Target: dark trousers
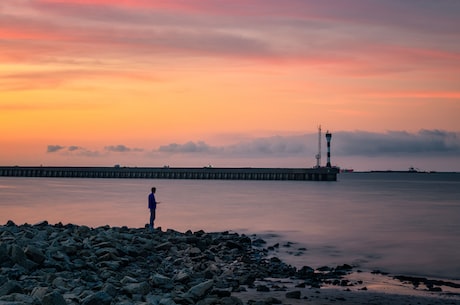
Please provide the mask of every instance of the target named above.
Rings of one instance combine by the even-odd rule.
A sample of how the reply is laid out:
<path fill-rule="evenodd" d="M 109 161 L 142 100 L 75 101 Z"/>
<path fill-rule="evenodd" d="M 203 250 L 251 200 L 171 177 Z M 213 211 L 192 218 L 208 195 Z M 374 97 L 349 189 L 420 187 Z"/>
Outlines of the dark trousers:
<path fill-rule="evenodd" d="M 156 210 L 154 209 L 150 209 L 150 228 L 153 229 L 154 227 L 154 223 L 156 216 Z"/>

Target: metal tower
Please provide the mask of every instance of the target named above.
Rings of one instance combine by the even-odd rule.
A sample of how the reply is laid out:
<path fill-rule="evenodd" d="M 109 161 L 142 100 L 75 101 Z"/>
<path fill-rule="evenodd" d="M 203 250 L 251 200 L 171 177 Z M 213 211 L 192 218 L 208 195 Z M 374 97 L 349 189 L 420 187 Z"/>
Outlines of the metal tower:
<path fill-rule="evenodd" d="M 316 166 L 318 169 L 321 165 L 321 125 L 319 125 L 318 128 L 318 152 L 316 156 L 317 164 L 316 162 Z"/>

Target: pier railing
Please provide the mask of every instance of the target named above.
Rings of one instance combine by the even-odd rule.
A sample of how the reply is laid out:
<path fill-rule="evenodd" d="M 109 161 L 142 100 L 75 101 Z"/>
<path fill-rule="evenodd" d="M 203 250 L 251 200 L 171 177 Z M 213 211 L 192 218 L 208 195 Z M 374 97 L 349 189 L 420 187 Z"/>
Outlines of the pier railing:
<path fill-rule="evenodd" d="M 333 167 L 305 168 L 215 168 L 211 167 L 197 168 L 144 167 L 42 167 L 28 167 L 11 166 L 7 167 L 0 167 L 0 176 L 7 177 L 37 177 L 60 178 L 118 178 L 157 179 L 205 179 L 228 180 L 296 180 L 319 181 L 336 181 L 339 170 Z"/>

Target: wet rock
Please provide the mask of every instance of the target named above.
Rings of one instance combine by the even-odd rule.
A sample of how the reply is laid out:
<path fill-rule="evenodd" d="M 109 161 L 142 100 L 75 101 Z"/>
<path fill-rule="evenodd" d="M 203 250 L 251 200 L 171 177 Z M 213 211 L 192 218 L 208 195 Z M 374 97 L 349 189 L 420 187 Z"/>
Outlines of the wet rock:
<path fill-rule="evenodd" d="M 310 277 L 314 276 L 314 274 L 315 270 L 311 267 L 307 266 L 303 266 L 302 268 L 298 270 L 296 274 L 299 278 L 304 279 L 310 278 Z"/>
<path fill-rule="evenodd" d="M 297 291 L 299 290 L 295 291 L 291 291 L 286 293 L 286 298 L 296 299 L 300 299 L 301 295 L 301 291 Z"/>
<path fill-rule="evenodd" d="M 268 286 L 264 285 L 258 285 L 256 288 L 257 291 L 262 292 L 269 292 L 270 290 L 270 288 Z"/>
<path fill-rule="evenodd" d="M 266 304 L 282 304 L 282 301 L 276 298 L 272 297 L 269 297 L 263 300 Z"/>
<path fill-rule="evenodd" d="M 229 297 L 224 297 L 219 300 L 220 304 L 225 305 L 243 305 L 243 303 L 239 298 L 232 296 L 227 296 Z"/>

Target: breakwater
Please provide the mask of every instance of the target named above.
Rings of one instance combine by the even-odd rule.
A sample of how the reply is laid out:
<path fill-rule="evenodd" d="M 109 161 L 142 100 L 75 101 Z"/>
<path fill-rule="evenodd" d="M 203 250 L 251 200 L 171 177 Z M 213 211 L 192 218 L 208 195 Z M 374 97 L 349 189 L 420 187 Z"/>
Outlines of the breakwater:
<path fill-rule="evenodd" d="M 205 179 L 228 180 L 294 180 L 317 181 L 336 181 L 339 169 L 334 167 L 304 168 L 216 168 L 212 167 L 196 168 L 149 167 L 46 167 L 42 166 L 36 167 L 8 166 L 4 166 L 0 168 L 0 176 L 15 177 L 36 177 L 89 178 L 126 178 L 149 179 Z"/>

